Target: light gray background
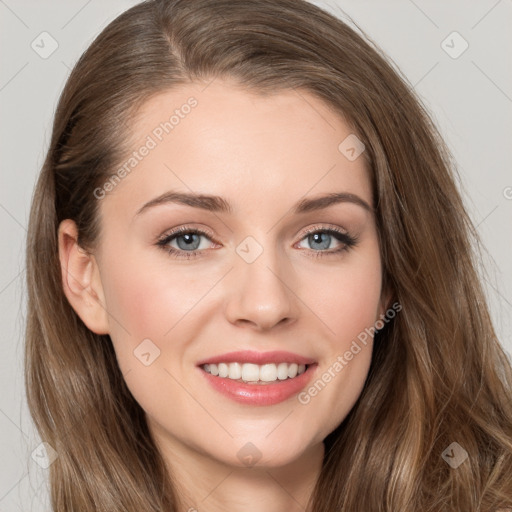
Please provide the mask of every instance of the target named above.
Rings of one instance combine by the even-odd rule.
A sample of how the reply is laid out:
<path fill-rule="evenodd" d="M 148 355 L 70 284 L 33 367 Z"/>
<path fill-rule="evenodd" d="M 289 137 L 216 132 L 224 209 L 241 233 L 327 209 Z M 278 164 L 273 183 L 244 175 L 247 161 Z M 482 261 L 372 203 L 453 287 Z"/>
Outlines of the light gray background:
<path fill-rule="evenodd" d="M 512 17 L 512 0 L 445 1 L 409 0 L 335 0 L 314 2 L 346 20 L 348 15 L 391 57 L 417 91 L 437 122 L 457 161 L 463 181 L 465 199 L 488 253 L 485 259 L 487 289 L 497 330 L 505 348 L 512 353 L 512 259 L 510 255 L 512 247 L 512 60 L 510 56 L 512 33 L 509 28 Z M 0 224 L 0 315 L 2 328 L 0 332 L 0 511 L 49 511 L 45 485 L 47 472 L 30 457 L 39 443 L 26 408 L 23 385 L 23 333 L 25 313 L 24 268 L 24 245 L 30 201 L 35 179 L 47 148 L 54 109 L 71 67 L 101 29 L 117 15 L 138 2 L 125 0 L 44 0 L 0 0 L 0 147 L 1 151 Z M 440 43 L 456 30 L 470 46 L 457 59 L 447 55 Z M 30 46 L 44 30 L 58 42 L 58 49 L 44 60 Z M 462 48 L 463 41 L 451 35 L 445 42 L 452 54 Z"/>

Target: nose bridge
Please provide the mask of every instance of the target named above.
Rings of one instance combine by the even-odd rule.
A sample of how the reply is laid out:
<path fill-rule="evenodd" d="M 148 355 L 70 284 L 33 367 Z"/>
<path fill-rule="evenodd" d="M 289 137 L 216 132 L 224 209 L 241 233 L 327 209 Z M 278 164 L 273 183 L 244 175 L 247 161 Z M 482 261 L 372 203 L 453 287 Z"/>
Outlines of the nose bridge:
<path fill-rule="evenodd" d="M 285 320 L 290 321 L 297 316 L 297 306 L 293 292 L 293 274 L 285 256 L 281 255 L 271 235 L 258 236 L 262 243 L 250 236 L 243 240 L 236 248 L 234 268 L 228 285 L 229 293 L 226 315 L 231 323 L 250 323 L 262 330 L 270 328 Z"/>

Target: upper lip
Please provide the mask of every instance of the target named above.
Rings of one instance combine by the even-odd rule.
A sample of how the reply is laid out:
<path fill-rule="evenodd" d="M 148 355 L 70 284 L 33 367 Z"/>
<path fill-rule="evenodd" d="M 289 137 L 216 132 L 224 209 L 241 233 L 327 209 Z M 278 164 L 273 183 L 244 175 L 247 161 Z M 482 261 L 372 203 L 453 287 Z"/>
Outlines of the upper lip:
<path fill-rule="evenodd" d="M 242 363 L 251 363 L 259 365 L 274 363 L 276 364 L 284 362 L 289 363 L 303 364 L 307 365 L 316 363 L 313 359 L 289 352 L 285 351 L 271 351 L 265 352 L 249 351 L 239 351 L 231 352 L 215 356 L 199 361 L 197 365 L 227 363 L 235 362 Z"/>

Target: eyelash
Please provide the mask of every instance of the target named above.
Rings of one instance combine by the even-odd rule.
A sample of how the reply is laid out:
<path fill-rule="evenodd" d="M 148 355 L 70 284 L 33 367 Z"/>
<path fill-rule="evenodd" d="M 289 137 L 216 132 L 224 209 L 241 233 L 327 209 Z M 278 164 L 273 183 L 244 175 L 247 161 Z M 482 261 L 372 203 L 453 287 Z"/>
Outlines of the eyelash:
<path fill-rule="evenodd" d="M 161 248 L 172 256 L 178 259 L 189 259 L 199 257 L 204 250 L 186 251 L 169 247 L 168 244 L 175 239 L 186 234 L 194 234 L 204 236 L 212 240 L 211 234 L 202 230 L 194 228 L 180 227 L 159 239 L 156 245 Z M 340 248 L 333 250 L 310 250 L 314 253 L 314 257 L 324 257 L 342 253 L 349 250 L 353 247 L 357 245 L 358 241 L 357 237 L 352 236 L 342 231 L 335 228 L 314 228 L 306 231 L 301 239 L 301 241 L 310 235 L 318 233 L 323 233 L 331 235 L 343 244 Z"/>

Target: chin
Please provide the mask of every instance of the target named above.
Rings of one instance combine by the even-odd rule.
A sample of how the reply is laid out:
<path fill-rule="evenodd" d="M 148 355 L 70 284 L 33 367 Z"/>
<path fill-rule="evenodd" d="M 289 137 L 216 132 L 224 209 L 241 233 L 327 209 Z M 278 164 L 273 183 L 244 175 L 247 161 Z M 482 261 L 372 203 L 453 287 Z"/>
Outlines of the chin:
<path fill-rule="evenodd" d="M 246 436 L 243 440 L 239 439 L 233 442 L 233 448 L 228 448 L 222 453 L 212 454 L 213 457 L 230 466 L 236 467 L 259 468 L 281 468 L 294 463 L 301 459 L 305 454 L 308 448 L 312 446 L 305 440 L 293 443 L 287 442 L 280 437 L 273 440 L 262 438 L 251 440 Z"/>

